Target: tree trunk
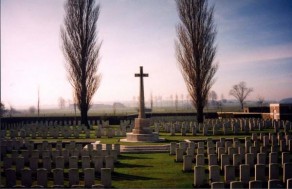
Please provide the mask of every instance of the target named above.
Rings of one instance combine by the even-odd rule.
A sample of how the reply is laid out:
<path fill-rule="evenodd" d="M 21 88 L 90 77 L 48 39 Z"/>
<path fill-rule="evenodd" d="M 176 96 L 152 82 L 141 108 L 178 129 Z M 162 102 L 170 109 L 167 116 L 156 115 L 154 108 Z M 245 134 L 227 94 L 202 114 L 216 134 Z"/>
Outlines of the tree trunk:
<path fill-rule="evenodd" d="M 241 108 L 243 111 L 244 107 L 244 103 L 242 102 L 240 102 Z"/>
<path fill-rule="evenodd" d="M 198 106 L 197 109 L 197 122 L 199 123 L 203 123 L 204 119 L 203 106 Z"/>
<path fill-rule="evenodd" d="M 88 111 L 86 107 L 84 106 L 82 106 L 81 109 L 81 124 L 83 124 L 89 128 L 88 119 L 88 114 L 87 116 Z"/>

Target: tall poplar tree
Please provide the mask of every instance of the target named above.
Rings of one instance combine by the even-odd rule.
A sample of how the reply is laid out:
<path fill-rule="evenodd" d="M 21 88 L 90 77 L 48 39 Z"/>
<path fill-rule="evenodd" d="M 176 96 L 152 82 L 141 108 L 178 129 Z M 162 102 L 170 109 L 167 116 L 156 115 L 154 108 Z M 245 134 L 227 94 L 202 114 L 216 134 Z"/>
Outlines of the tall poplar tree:
<path fill-rule="evenodd" d="M 62 48 L 66 61 L 66 67 L 68 74 L 69 81 L 73 88 L 77 100 L 77 104 L 81 114 L 81 123 L 88 126 L 88 117 L 87 113 L 90 108 L 92 98 L 100 84 L 101 76 L 97 73 L 99 62 L 99 55 L 101 44 L 97 42 L 97 36 L 96 25 L 99 15 L 100 6 L 95 4 L 94 0 L 69 0 L 64 4 L 65 11 L 64 26 L 61 27 L 61 36 L 63 44 Z"/>
<path fill-rule="evenodd" d="M 175 41 L 176 53 L 177 60 L 193 104 L 197 111 L 197 120 L 200 124 L 203 122 L 203 110 L 207 103 L 210 89 L 214 82 L 214 76 L 218 68 L 218 64 L 214 64 L 214 58 L 216 53 L 215 38 L 217 32 L 214 23 L 214 6 L 209 8 L 206 0 L 176 0 L 176 3 L 179 16 L 181 22 L 177 26 L 177 34 L 178 40 Z"/>

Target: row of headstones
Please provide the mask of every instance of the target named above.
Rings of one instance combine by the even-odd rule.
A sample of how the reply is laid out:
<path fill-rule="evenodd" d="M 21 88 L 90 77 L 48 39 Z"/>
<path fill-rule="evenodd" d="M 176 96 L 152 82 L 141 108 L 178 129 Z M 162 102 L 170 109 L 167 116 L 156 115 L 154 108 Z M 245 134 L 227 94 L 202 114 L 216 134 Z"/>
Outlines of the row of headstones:
<path fill-rule="evenodd" d="M 81 124 L 81 121 L 70 120 L 68 121 L 64 120 L 66 121 L 45 121 L 27 122 L 9 123 L 3 123 L 1 126 L 1 130 L 20 129 L 30 126 L 32 127 L 32 129 L 40 127 L 42 128 L 48 126 L 62 126 L 60 127 L 69 126 L 79 126 L 86 127 Z M 88 120 L 89 125 L 96 125 L 104 127 L 108 127 L 110 124 L 109 125 L 109 120 L 106 121 L 102 120 Z M 131 120 L 120 120 L 120 126 L 127 126 L 133 123 Z"/>
<path fill-rule="evenodd" d="M 191 153 L 195 149 L 200 150 L 204 152 L 205 148 L 207 148 L 207 152 L 211 151 L 215 151 L 220 155 L 225 152 L 226 153 L 231 150 L 242 155 L 249 152 L 255 154 L 259 152 L 263 153 L 274 152 L 285 152 L 287 151 L 292 152 L 292 138 L 290 134 L 286 134 L 285 137 L 282 134 L 277 136 L 272 134 L 266 135 L 261 135 L 262 139 L 258 138 L 256 134 L 253 134 L 252 137 L 245 137 L 243 145 L 238 138 L 234 137 L 232 141 L 226 139 L 222 137 L 214 144 L 213 140 L 210 138 L 207 139 L 207 143 L 206 147 L 204 142 L 200 142 L 196 143 L 191 141 L 189 142 L 179 142 L 179 146 L 185 154 L 188 149 Z M 177 144 L 173 141 L 170 145 L 170 154 L 174 154 L 177 147 Z"/>
<path fill-rule="evenodd" d="M 224 182 L 221 181 L 220 174 L 220 167 L 216 165 L 212 166 L 209 166 L 208 170 L 209 174 L 207 178 L 205 166 L 194 166 L 194 181 L 193 183 L 194 187 L 201 187 L 210 184 L 212 188 L 225 188 L 225 185 L 229 185 L 231 189 L 238 188 L 242 188 L 247 185 L 249 189 L 260 188 L 283 188 L 283 186 L 287 185 L 287 189 L 290 189 L 292 186 L 292 173 L 291 171 L 292 167 L 292 163 L 286 163 L 283 167 L 283 175 L 282 182 L 279 178 L 273 179 L 270 176 L 268 181 L 266 180 L 265 175 L 265 167 L 262 165 L 255 165 L 254 181 L 250 175 L 249 169 L 250 171 L 250 165 L 240 165 L 239 172 L 239 178 L 237 181 L 236 176 L 236 170 L 234 166 L 230 165 L 226 165 L 224 168 Z M 272 165 L 269 169 L 273 169 Z M 263 187 L 267 185 L 268 182 L 268 187 Z M 209 179 L 209 184 L 207 179 Z"/>
<path fill-rule="evenodd" d="M 281 164 L 277 164 L 279 163 L 278 158 L 278 154 L 276 153 L 270 153 L 268 157 L 268 159 L 265 154 L 261 153 L 257 154 L 256 158 L 255 159 L 253 154 L 245 154 L 245 159 L 244 163 L 253 167 L 255 164 L 255 160 L 257 165 L 258 164 L 265 166 L 267 165 L 267 159 L 269 160 L 269 166 L 275 164 L 276 172 L 281 166 L 283 167 L 285 163 L 290 163 L 291 161 L 291 154 L 283 151 L 282 155 Z M 176 162 L 183 162 L 183 171 L 190 171 L 192 168 L 192 163 L 195 162 L 196 166 L 203 166 L 207 165 L 209 166 L 218 165 L 218 163 L 217 154 L 210 154 L 207 159 L 209 163 L 205 163 L 205 159 L 204 155 L 200 154 L 199 154 L 194 157 L 193 155 L 183 155 L 182 159 L 179 158 L 181 157 L 176 156 Z M 233 154 L 232 158 L 231 156 L 226 154 L 222 154 L 219 160 L 221 170 L 224 171 L 224 166 L 229 165 L 231 165 L 237 168 L 243 163 L 243 159 L 237 154 Z"/>
<path fill-rule="evenodd" d="M 34 172 L 39 168 L 44 168 L 50 171 L 55 168 L 65 169 L 66 168 L 74 168 L 78 169 L 79 167 L 79 160 L 81 164 L 81 169 L 84 170 L 87 168 L 92 168 L 94 169 L 96 173 L 100 173 L 101 168 L 110 168 L 113 173 L 114 169 L 114 163 L 117 162 L 117 156 L 112 155 L 108 155 L 106 156 L 83 156 L 80 158 L 76 156 L 70 156 L 67 160 L 62 156 L 58 156 L 54 159 L 49 158 L 51 157 L 45 156 L 41 158 L 32 157 L 27 160 L 28 164 L 26 162 L 24 157 L 20 156 L 13 158 L 8 157 L 4 158 L 3 165 L 3 170 L 16 167 L 15 168 L 16 172 L 20 173 L 27 165 L 30 170 Z"/>
<path fill-rule="evenodd" d="M 9 136 L 11 138 L 15 138 L 19 137 L 23 138 L 30 137 L 34 138 L 38 137 L 36 136 L 45 138 L 48 137 L 58 138 L 59 136 L 60 135 L 65 137 L 68 132 L 68 138 L 70 134 L 71 135 L 78 135 L 83 133 L 87 135 L 91 133 L 90 132 L 85 126 L 42 126 L 31 125 L 27 125 L 23 127 L 22 128 L 6 130 L 1 130 L 1 137 L 4 138 Z"/>
<path fill-rule="evenodd" d="M 106 144 L 103 150 L 102 144 L 98 144 L 94 143 L 88 144 L 83 148 L 82 144 L 76 144 L 76 142 L 72 141 L 68 143 L 63 144 L 62 141 L 57 141 L 55 148 L 52 148 L 52 143 L 48 143 L 48 141 L 44 141 L 41 143 L 35 145 L 33 141 L 25 141 L 25 143 L 21 143 L 20 141 L 11 143 L 15 145 L 9 145 L 8 141 L 1 141 L 1 157 L 5 157 L 9 153 L 11 153 L 11 158 L 15 158 L 20 155 L 26 158 L 37 157 L 35 158 L 47 156 L 53 158 L 63 155 L 67 160 L 69 156 L 75 156 L 79 157 L 84 156 L 97 156 L 104 155 L 102 156 L 111 155 L 120 155 L 120 144 Z"/>
<path fill-rule="evenodd" d="M 25 154 L 26 158 L 21 156 L 17 156 L 17 153 L 12 153 L 13 158 L 5 156 L 2 170 L 11 169 L 15 163 L 15 168 L 14 172 L 18 174 L 25 168 L 25 163 L 29 162 L 28 165 L 32 173 L 39 169 L 39 165 L 49 171 L 51 171 L 53 167 L 57 169 L 63 169 L 68 166 L 69 169 L 78 169 L 79 160 L 83 171 L 90 168 L 94 169 L 96 173 L 100 173 L 103 168 L 109 168 L 113 173 L 114 169 L 114 163 L 117 162 L 118 156 L 120 153 L 120 144 L 106 144 L 104 149 L 102 149 L 102 144 L 96 144 L 94 145 L 90 144 L 86 146 L 86 150 L 82 149 L 81 153 L 78 149 L 74 149 L 76 143 L 72 141 L 67 145 L 66 143 L 65 147 L 69 148 L 75 152 L 69 155 L 67 149 L 59 150 L 55 150 L 51 152 L 49 150 L 45 150 L 51 145 L 46 141 L 39 145 L 44 150 L 42 155 L 36 150 L 32 150 L 31 156 L 28 155 L 29 150 L 22 150 L 21 152 Z M 61 145 L 59 141 L 57 145 L 55 146 L 59 149 Z M 51 160 L 50 153 L 53 155 Z M 15 149 L 13 152 L 17 152 Z M 77 155 L 81 155 L 81 157 Z M 114 147 L 114 149 L 111 148 Z"/>
<path fill-rule="evenodd" d="M 125 128 L 130 125 L 131 125 L 135 124 L 133 122 L 133 120 L 120 120 L 120 126 L 121 128 Z"/>
<path fill-rule="evenodd" d="M 17 138 L 26 138 L 31 137 L 32 139 L 41 138 L 43 139 L 52 138 L 56 139 L 61 138 L 66 138 L 64 139 L 73 138 L 80 138 L 80 134 L 84 133 L 85 134 L 85 138 L 90 138 L 90 130 L 85 129 L 83 132 L 81 130 L 75 129 L 66 129 L 58 130 L 60 129 L 39 130 L 34 132 L 34 131 L 28 129 L 26 130 L 23 129 L 19 130 L 10 130 L 10 132 L 9 137 L 7 137 L 7 132 L 5 131 L 1 131 L 1 138 L 10 138 L 12 139 Z M 109 138 L 117 137 L 126 136 L 126 132 L 130 132 L 131 128 L 121 130 L 120 128 L 116 129 L 108 128 L 104 129 L 100 127 L 98 127 L 95 131 L 95 137 L 99 138 L 103 136 L 105 136 Z"/>
<path fill-rule="evenodd" d="M 232 165 L 224 165 L 224 177 L 223 187 L 224 189 L 224 183 L 228 184 L 233 181 L 235 181 L 235 170 L 239 170 L 239 180 L 244 183 L 248 183 L 250 180 L 250 171 L 252 170 L 249 168 L 254 166 L 250 164 L 242 164 L 238 166 Z M 217 160 L 216 155 L 210 155 L 209 156 L 209 180 L 213 182 L 221 182 L 220 177 L 220 166 L 217 165 Z M 255 180 L 260 180 L 258 181 L 264 182 L 266 181 L 265 172 L 266 166 L 263 164 L 256 164 L 255 167 L 256 167 L 255 172 Z M 279 174 L 279 164 L 275 163 L 271 163 L 273 164 L 269 164 L 269 181 L 272 180 L 278 180 L 280 179 Z M 187 155 L 183 157 L 183 171 L 187 172 L 192 170 L 192 156 L 188 155 Z M 283 172 L 284 178 L 291 178 L 290 169 L 291 171 L 291 163 L 284 163 L 283 166 Z M 205 166 L 203 157 L 199 157 L 203 155 L 197 155 L 196 167 L 200 167 L 199 166 L 203 167 Z M 195 182 L 194 183 L 195 186 L 201 185 Z M 205 183 L 200 183 L 203 184 L 207 184 Z M 221 170 L 222 172 L 222 168 L 221 166 Z M 211 158 L 214 157 L 215 156 L 215 158 Z"/>
<path fill-rule="evenodd" d="M 228 126 L 227 124 L 219 125 L 220 124 L 214 125 L 202 124 L 196 125 L 198 124 L 193 124 L 187 125 L 183 123 L 182 124 L 178 124 L 174 123 L 176 124 L 167 124 L 163 126 L 162 127 L 164 131 L 170 133 L 171 137 L 175 135 L 179 132 L 182 136 L 186 136 L 188 132 L 189 133 L 190 133 L 194 136 L 198 134 L 199 133 L 201 133 L 206 136 L 211 134 L 214 135 L 222 134 L 226 135 L 231 134 L 237 134 L 240 132 L 239 127 L 238 125 L 234 125 Z M 246 126 L 241 128 L 241 131 L 244 131 L 245 133 L 249 133 L 250 129 Z M 158 132 L 162 128 L 158 125 L 155 125 L 155 131 Z"/>
<path fill-rule="evenodd" d="M 268 154 L 266 153 L 255 153 L 251 151 L 246 153 L 238 153 L 235 148 L 229 147 L 228 154 L 225 153 L 224 148 L 220 147 L 217 153 L 213 148 L 208 148 L 207 152 L 208 166 L 214 165 L 218 165 L 218 161 L 219 161 L 222 171 L 225 165 L 233 165 L 238 167 L 245 159 L 245 164 L 248 164 L 252 166 L 256 163 L 266 165 L 268 159 L 269 164 L 278 163 L 278 156 L 279 156 L 277 152 L 272 152 Z M 186 157 L 184 152 L 182 148 L 176 148 L 175 153 L 176 157 L 175 158 L 176 162 L 184 162 L 183 167 L 187 166 L 191 170 L 191 164 L 194 160 L 197 166 L 201 165 L 205 165 L 205 154 L 203 148 L 197 148 L 197 153 L 194 153 L 194 149 L 190 148 L 187 149 Z M 280 161 L 282 165 L 290 162 L 291 158 L 291 152 L 282 152 Z M 171 150 L 169 155 L 174 155 L 173 149 Z"/>
<path fill-rule="evenodd" d="M 245 142 L 243 146 L 236 137 L 233 139 L 233 143 L 230 141 L 225 141 L 225 138 L 220 138 L 220 141 L 217 141 L 215 146 L 211 138 L 207 138 L 207 150 L 205 150 L 205 143 L 203 142 L 193 143 L 195 142 L 180 142 L 178 146 L 175 142 L 170 143 L 170 155 L 176 155 L 178 161 L 182 161 L 183 154 L 192 155 L 192 156 L 197 155 L 205 155 L 203 154 L 212 155 L 216 155 L 219 161 L 222 154 L 226 154 L 228 158 L 228 156 L 232 158 L 234 154 L 240 157 L 242 161 L 247 153 L 251 157 L 253 154 L 254 159 L 256 158 L 258 153 L 262 154 L 261 156 L 265 155 L 264 158 L 270 152 L 274 154 L 278 154 L 278 152 L 289 152 L 284 154 L 288 154 L 292 152 L 292 139 L 289 140 L 289 147 L 285 146 L 285 143 L 280 143 L 284 145 L 279 148 L 273 145 L 270 148 L 270 150 L 266 147 L 261 146 L 259 149 L 257 143 L 257 138 L 252 145 L 250 141 L 252 139 L 249 137 L 245 137 Z"/>
<path fill-rule="evenodd" d="M 79 119 L 78 121 L 72 120 L 65 120 L 63 121 L 29 121 L 13 123 L 3 123 L 1 124 L 1 128 L 2 130 L 11 129 L 19 129 L 25 126 L 32 125 L 44 127 L 42 126 L 81 126 L 81 122 Z M 109 126 L 109 121 L 99 120 L 88 120 L 89 125 L 100 125 L 105 126 L 103 127 Z"/>
<path fill-rule="evenodd" d="M 82 144 L 77 144 L 73 141 L 69 142 L 71 143 L 66 143 L 63 145 L 62 141 L 57 141 L 57 143 L 54 143 L 55 147 L 53 148 L 53 143 L 49 143 L 48 141 L 44 141 L 41 143 L 34 143 L 34 142 L 27 139 L 7 139 L 9 140 L 3 139 L 1 141 L 1 156 L 5 156 L 5 154 L 10 153 L 11 153 L 15 150 L 17 154 L 19 150 L 28 150 L 30 154 L 31 154 L 33 150 L 37 150 L 41 153 L 45 150 L 53 151 L 53 149 L 59 150 L 62 150 L 63 146 L 65 146 L 65 149 L 69 150 L 74 149 L 81 151 L 83 148 Z M 91 143 L 90 147 L 93 148 L 92 144 Z"/>
<path fill-rule="evenodd" d="M 238 166 L 244 159 L 246 164 L 254 165 L 255 160 L 258 164 L 266 164 L 267 159 L 269 163 L 278 163 L 278 156 L 279 156 L 277 152 L 271 152 L 267 155 L 266 153 L 257 153 L 256 155 L 253 153 L 239 154 L 234 151 L 229 150 L 229 151 L 228 155 L 223 152 L 217 154 L 214 150 L 210 150 L 207 155 L 208 159 L 209 165 L 215 165 L 219 164 L 216 162 L 220 161 L 222 169 L 223 169 L 224 165 L 229 165 L 231 160 L 232 161 L 234 166 Z M 196 155 L 195 155 L 192 150 L 188 150 L 186 154 L 188 158 L 192 160 L 192 161 L 195 160 L 197 165 L 204 165 L 205 160 L 205 156 L 204 152 L 199 149 L 198 150 Z M 289 162 L 291 158 L 291 152 L 282 152 L 281 156 L 281 161 L 282 165 Z M 176 162 L 182 162 L 184 154 L 182 149 L 178 148 L 176 150 L 176 159 L 175 157 Z"/>
<path fill-rule="evenodd" d="M 42 141 L 42 143 L 35 143 L 34 141 L 27 139 L 1 139 L 1 151 L 4 152 L 10 152 L 13 150 L 27 149 L 27 150 L 31 151 L 36 149 L 40 151 L 43 150 L 51 150 L 52 152 L 53 147 L 60 150 L 65 146 L 66 149 L 74 149 L 76 148 L 80 150 L 83 148 L 82 144 L 78 143 L 77 142 L 77 145 L 75 141 L 71 141 L 68 143 L 63 143 L 62 141 L 58 141 L 53 143 L 49 143 L 48 141 Z M 95 147 L 96 145 L 95 143 L 93 147 L 93 144 L 89 144 L 89 147 L 90 149 Z"/>
<path fill-rule="evenodd" d="M 222 154 L 226 152 L 225 149 L 219 146 L 218 151 L 222 151 L 222 153 L 218 153 L 212 148 L 207 148 L 209 166 L 217 166 L 219 170 L 220 168 L 217 160 L 221 161 L 221 170 L 224 171 L 225 166 L 232 166 L 237 169 L 241 166 L 240 164 L 243 159 L 239 154 L 232 153 L 232 147 L 229 147 L 228 154 Z M 191 171 L 192 167 L 192 163 L 194 159 L 194 152 L 193 147 L 187 147 L 187 155 L 183 156 L 184 153 L 183 148 L 185 145 L 184 141 L 178 145 L 182 148 L 177 148 L 177 143 L 171 143 L 170 148 L 170 154 L 174 156 L 174 148 L 176 151 L 176 161 L 183 161 L 183 171 Z M 257 157 L 257 163 L 260 169 L 261 166 L 265 171 L 266 163 L 266 153 L 258 153 L 256 156 L 252 153 L 246 153 L 245 156 L 245 161 L 246 165 L 253 167 L 255 158 Z M 274 152 L 269 154 L 269 166 L 271 166 L 270 170 L 270 174 L 275 175 L 269 178 L 273 179 L 279 179 L 279 174 L 278 153 Z M 199 142 L 197 146 L 197 154 L 195 160 L 197 166 L 205 166 L 204 147 L 204 142 Z M 282 165 L 284 168 L 285 164 L 289 164 L 291 157 L 291 152 L 282 152 Z M 282 171 L 286 171 L 285 173 L 287 176 L 287 171 L 291 170 L 291 164 L 289 167 Z M 233 165 L 230 165 L 230 159 L 231 155 L 233 158 Z M 243 173 L 247 171 L 247 169 L 242 169 Z M 189 145 L 193 146 L 193 143 L 189 143 Z M 217 178 L 221 178 L 219 174 Z M 250 174 L 249 169 L 247 174 Z M 228 173 L 223 172 L 227 175 Z M 264 173 L 260 175 L 265 175 Z"/>
<path fill-rule="evenodd" d="M 259 130 L 260 131 L 264 129 L 274 128 L 274 132 L 278 132 L 282 127 L 286 133 L 291 130 L 292 126 L 291 122 L 285 121 L 273 122 L 270 120 L 266 120 L 244 119 L 236 119 L 232 120 L 220 120 L 212 121 L 208 120 L 202 124 L 198 124 L 195 122 L 159 122 L 155 122 L 154 126 L 157 133 L 160 130 L 170 133 L 171 135 L 175 135 L 175 133 L 180 132 L 184 137 L 188 133 L 192 133 L 192 135 L 196 135 L 198 133 L 203 133 L 203 135 L 214 134 L 212 135 L 217 135 L 221 133 L 226 135 L 231 134 L 237 134 L 241 131 L 242 132 L 248 133 L 251 131 Z"/>
<path fill-rule="evenodd" d="M 132 128 L 122 128 L 124 129 L 119 128 L 115 129 L 111 128 L 107 128 L 105 129 L 98 127 L 95 132 L 96 139 L 97 138 L 101 138 L 103 136 L 110 138 L 117 137 L 124 137 L 126 136 L 126 132 L 130 132 Z"/>
<path fill-rule="evenodd" d="M 286 120 L 274 120 L 270 119 L 252 118 L 225 118 L 223 119 L 206 119 L 204 120 L 204 124 L 211 125 L 217 125 L 217 124 L 221 125 L 226 124 L 229 126 L 233 125 L 231 124 L 247 125 L 251 125 L 252 127 L 257 126 L 260 124 L 263 128 L 273 128 L 275 127 L 283 129 L 286 126 L 292 125 L 290 124 L 292 123 Z M 174 120 L 176 121 L 165 121 L 162 117 L 159 121 L 159 119 L 155 119 L 154 124 L 159 124 L 161 125 L 166 123 L 175 124 L 184 124 L 187 126 L 193 126 L 191 125 L 196 124 L 198 123 L 194 120 L 180 121 Z"/>
<path fill-rule="evenodd" d="M 101 184 L 96 184 L 97 177 L 93 168 L 88 168 L 84 169 L 83 174 L 80 174 L 78 168 L 70 168 L 68 171 L 68 178 L 65 179 L 64 169 L 58 168 L 52 170 L 53 178 L 53 187 L 64 188 L 65 186 L 63 181 L 68 180 L 68 186 L 66 187 L 79 188 L 84 187 L 89 188 L 93 187 L 104 188 L 109 188 L 112 186 L 112 182 L 111 169 L 109 168 L 101 168 L 100 172 L 100 176 Z M 26 168 L 21 170 L 21 174 L 20 179 L 21 181 L 21 185 L 17 185 L 17 175 L 15 169 L 6 169 L 5 172 L 6 178 L 6 182 L 5 187 L 34 187 L 39 188 L 43 187 L 47 189 L 50 178 L 48 175 L 51 174 L 48 170 L 43 168 L 37 169 L 36 174 L 34 177 L 31 169 Z M 36 181 L 36 185 L 33 185 L 34 181 Z M 79 185 L 83 181 L 84 185 Z M 82 178 L 84 179 L 79 179 Z"/>
<path fill-rule="evenodd" d="M 165 116 L 161 117 L 157 116 L 158 117 L 151 117 L 151 120 L 154 122 L 152 123 L 157 123 L 157 122 L 159 123 L 164 122 L 162 123 L 169 122 L 178 122 L 176 121 L 183 122 L 194 122 L 196 121 L 196 117 L 194 116 Z"/>
<path fill-rule="evenodd" d="M 18 150 L 22 148 L 29 148 L 41 150 L 50 149 L 52 149 L 53 144 L 55 145 L 56 149 L 60 149 L 60 150 L 64 147 L 68 149 L 73 149 L 77 148 L 81 150 L 83 148 L 82 144 L 78 143 L 77 143 L 74 141 L 67 142 L 63 142 L 60 140 L 56 142 L 49 143 L 48 141 L 43 141 L 40 143 L 35 143 L 34 141 L 27 139 L 11 139 L 5 140 L 7 139 L 1 139 L 1 145 L 6 147 L 8 151 L 8 149 L 13 150 Z M 101 150 L 102 148 L 102 144 L 98 143 L 91 143 L 86 145 L 86 147 L 90 150 L 94 149 Z M 112 147 L 117 148 L 119 148 L 120 144 L 106 144 L 105 147 L 108 151 L 108 149 L 112 149 Z M 35 147 L 36 145 L 36 149 Z"/>

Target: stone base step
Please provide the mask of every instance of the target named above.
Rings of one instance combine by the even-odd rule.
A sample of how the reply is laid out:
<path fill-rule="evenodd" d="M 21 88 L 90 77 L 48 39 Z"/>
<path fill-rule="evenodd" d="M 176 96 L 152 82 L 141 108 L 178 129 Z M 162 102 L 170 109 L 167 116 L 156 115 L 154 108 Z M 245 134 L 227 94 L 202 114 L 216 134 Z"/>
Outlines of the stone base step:
<path fill-rule="evenodd" d="M 121 148 L 121 153 L 143 153 L 160 152 L 169 152 L 170 145 L 166 144 L 168 145 L 151 145 L 135 146 L 126 146 L 122 145 Z"/>

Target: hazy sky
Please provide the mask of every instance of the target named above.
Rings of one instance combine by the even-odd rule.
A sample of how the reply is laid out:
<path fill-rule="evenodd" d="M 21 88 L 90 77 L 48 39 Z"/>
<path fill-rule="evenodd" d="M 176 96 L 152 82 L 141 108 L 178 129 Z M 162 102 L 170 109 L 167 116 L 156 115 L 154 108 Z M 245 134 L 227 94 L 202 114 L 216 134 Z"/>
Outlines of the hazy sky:
<path fill-rule="evenodd" d="M 176 62 L 174 42 L 176 38 L 176 25 L 179 21 L 174 0 L 100 0 L 101 10 L 98 22 L 98 33 L 99 39 L 102 43 L 101 52 L 101 60 L 99 71 L 102 75 L 101 84 L 93 99 L 94 103 L 131 100 L 139 94 L 139 79 L 133 76 L 139 71 L 139 66 L 144 66 L 144 71 L 150 75 L 144 80 L 145 90 L 145 98 L 149 100 L 151 91 L 154 96 L 161 96 L 165 99 L 170 99 L 170 95 L 186 96 L 187 90 Z M 254 92 L 250 95 L 249 99 L 256 99 L 260 94 L 267 100 L 278 100 L 292 96 L 292 1 L 288 0 L 246 0 L 242 1 L 226 0 L 219 1 L 210 1 L 210 5 L 215 3 L 215 21 L 218 31 L 216 43 L 218 49 L 215 62 L 219 62 L 219 68 L 216 74 L 216 82 L 212 89 L 217 92 L 220 100 L 221 93 L 227 98 L 232 98 L 228 94 L 231 86 L 245 80 L 247 85 L 254 88 Z M 40 88 L 41 106 L 58 105 L 58 98 L 72 99 L 72 90 L 68 81 L 64 65 L 64 58 L 61 50 L 60 27 L 63 23 L 64 13 L 63 0 L 1 0 L 1 100 L 6 106 L 10 105 L 21 108 L 36 105 L 37 101 L 37 89 Z"/>

